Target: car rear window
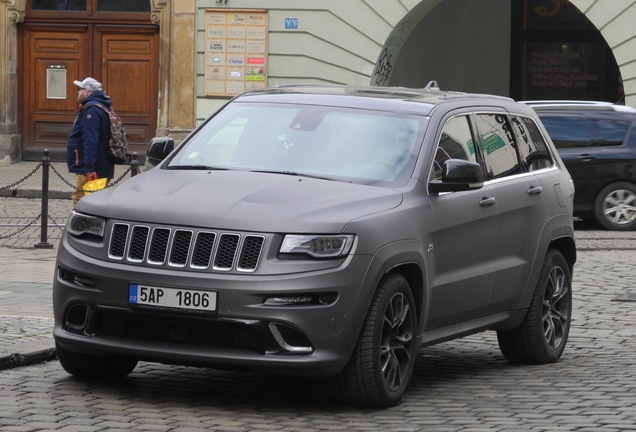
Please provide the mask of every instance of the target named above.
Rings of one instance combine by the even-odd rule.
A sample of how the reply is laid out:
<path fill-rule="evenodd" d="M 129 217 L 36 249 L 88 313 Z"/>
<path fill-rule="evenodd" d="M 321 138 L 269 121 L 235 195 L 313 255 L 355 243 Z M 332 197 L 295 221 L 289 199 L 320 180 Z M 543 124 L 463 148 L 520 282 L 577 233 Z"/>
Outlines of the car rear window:
<path fill-rule="evenodd" d="M 574 148 L 604 146 L 615 146 L 622 145 L 626 135 L 630 127 L 630 122 L 605 118 L 593 118 L 581 116 L 542 116 L 541 119 L 556 147 L 559 148 Z"/>

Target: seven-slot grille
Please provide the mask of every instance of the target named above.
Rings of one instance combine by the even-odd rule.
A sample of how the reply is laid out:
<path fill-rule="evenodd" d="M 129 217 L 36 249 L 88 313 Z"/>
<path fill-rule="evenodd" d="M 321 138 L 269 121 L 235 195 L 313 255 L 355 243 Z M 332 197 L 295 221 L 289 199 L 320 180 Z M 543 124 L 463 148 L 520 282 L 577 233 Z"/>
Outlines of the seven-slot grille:
<path fill-rule="evenodd" d="M 263 235 L 231 233 L 220 233 L 213 231 L 159 226 L 155 227 L 144 225 L 133 225 L 125 223 L 115 223 L 112 229 L 108 254 L 110 259 L 142 264 L 143 263 L 155 266 L 167 266 L 173 268 L 189 268 L 203 270 L 251 272 L 255 271 L 259 261 L 265 239 Z"/>

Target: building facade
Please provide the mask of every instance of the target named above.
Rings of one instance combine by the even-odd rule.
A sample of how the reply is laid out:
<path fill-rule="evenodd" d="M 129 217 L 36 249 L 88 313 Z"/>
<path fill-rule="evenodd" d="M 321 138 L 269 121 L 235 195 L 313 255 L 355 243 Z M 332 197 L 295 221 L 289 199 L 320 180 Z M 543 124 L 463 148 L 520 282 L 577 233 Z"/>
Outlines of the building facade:
<path fill-rule="evenodd" d="M 293 0 L 147 0 L 136 2 L 113 0 L 0 0 L 0 165 L 23 160 L 39 160 L 46 147 L 54 159 L 63 160 L 67 135 L 77 110 L 73 80 L 91 76 L 101 80 L 129 131 L 133 149 L 142 153 L 149 138 L 167 135 L 178 141 L 234 95 L 251 88 L 300 83 L 311 83 L 422 87 L 434 79 L 444 89 L 498 94 L 520 99 L 593 99 L 636 105 L 636 0 L 346 0 L 323 0 L 318 3 Z"/>

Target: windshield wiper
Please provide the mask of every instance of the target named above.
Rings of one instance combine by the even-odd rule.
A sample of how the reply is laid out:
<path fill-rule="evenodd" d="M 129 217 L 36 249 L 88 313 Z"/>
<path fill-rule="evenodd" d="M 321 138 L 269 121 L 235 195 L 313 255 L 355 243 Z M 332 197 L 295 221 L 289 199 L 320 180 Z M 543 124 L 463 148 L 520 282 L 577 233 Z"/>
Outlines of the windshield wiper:
<path fill-rule="evenodd" d="M 170 165 L 166 167 L 167 169 L 184 170 L 226 170 L 229 168 L 218 167 L 200 164 L 195 164 L 193 165 Z"/>
<path fill-rule="evenodd" d="M 250 172 L 263 173 L 275 174 L 279 174 L 299 177 L 303 177 L 317 179 L 333 181 L 335 180 L 334 178 L 322 176 L 303 173 L 291 171 L 267 170 L 250 170 Z"/>

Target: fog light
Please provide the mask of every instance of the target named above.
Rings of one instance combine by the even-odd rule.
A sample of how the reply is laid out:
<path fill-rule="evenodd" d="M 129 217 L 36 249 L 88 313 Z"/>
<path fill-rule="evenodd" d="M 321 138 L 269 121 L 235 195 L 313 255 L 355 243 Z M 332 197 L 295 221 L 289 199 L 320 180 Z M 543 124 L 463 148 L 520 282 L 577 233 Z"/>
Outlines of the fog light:
<path fill-rule="evenodd" d="M 296 305 L 311 304 L 313 297 L 311 296 L 286 296 L 284 297 L 271 297 L 266 299 L 265 302 L 266 305 Z"/>
<path fill-rule="evenodd" d="M 94 288 L 96 285 L 93 279 L 83 275 L 73 272 L 69 270 L 59 268 L 59 277 L 63 280 L 83 287 L 90 288 Z"/>
<path fill-rule="evenodd" d="M 270 306 L 326 306 L 335 303 L 339 295 L 335 293 L 315 293 L 313 294 L 295 295 L 275 296 L 266 298 L 264 304 Z"/>

